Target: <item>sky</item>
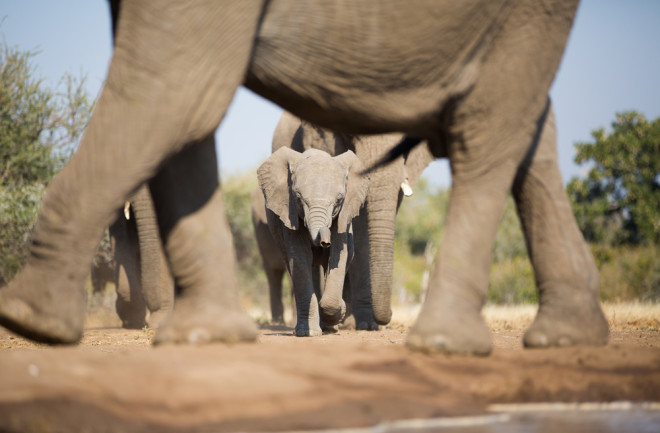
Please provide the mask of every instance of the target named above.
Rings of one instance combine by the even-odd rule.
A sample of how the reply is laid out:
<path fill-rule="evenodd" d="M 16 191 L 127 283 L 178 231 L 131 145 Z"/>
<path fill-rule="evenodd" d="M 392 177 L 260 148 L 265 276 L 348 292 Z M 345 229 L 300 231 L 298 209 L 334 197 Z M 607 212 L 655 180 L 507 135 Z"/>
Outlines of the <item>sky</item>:
<path fill-rule="evenodd" d="M 556 114 L 560 168 L 565 182 L 574 176 L 583 175 L 586 169 L 573 163 L 575 142 L 591 141 L 591 131 L 601 127 L 609 128 L 617 112 L 636 110 L 653 120 L 660 115 L 660 0 L 583 0 L 580 5 L 563 60 L 550 92 Z M 0 37 L 4 37 L 8 45 L 39 52 L 33 59 L 37 74 L 54 88 L 65 73 L 86 74 L 89 95 L 96 96 L 101 89 L 111 54 L 110 18 L 105 0 L 3 0 L 0 4 Z M 272 133 L 282 112 L 281 108 L 242 88 L 237 93 L 217 134 L 221 176 L 255 169 L 270 153 Z M 447 161 L 437 161 L 423 172 L 433 186 L 449 186 L 450 178 Z"/>

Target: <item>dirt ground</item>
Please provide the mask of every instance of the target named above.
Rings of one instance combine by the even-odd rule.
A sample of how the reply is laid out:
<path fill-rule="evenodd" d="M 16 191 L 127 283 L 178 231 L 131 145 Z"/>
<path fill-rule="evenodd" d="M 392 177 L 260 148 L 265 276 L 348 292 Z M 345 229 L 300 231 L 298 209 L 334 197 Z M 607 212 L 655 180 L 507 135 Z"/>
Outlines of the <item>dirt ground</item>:
<path fill-rule="evenodd" d="M 607 347 L 595 347 L 524 350 L 521 346 L 522 334 L 534 311 L 507 323 L 513 313 L 496 310 L 486 315 L 493 332 L 495 351 L 487 358 L 415 353 L 403 347 L 408 325 L 402 322 L 374 332 L 342 330 L 337 334 L 313 338 L 294 338 L 291 328 L 263 326 L 259 343 L 197 347 L 150 347 L 151 330 L 124 330 L 113 326 L 89 327 L 80 346 L 55 348 L 32 344 L 3 330 L 0 334 L 0 432 L 171 432 L 289 431 L 373 426 L 397 420 L 432 419 L 443 417 L 491 416 L 500 404 L 546 402 L 660 402 L 660 311 L 656 306 L 645 320 L 634 322 L 615 312 L 608 314 L 613 330 Z M 660 425 L 660 415 L 653 417 L 638 431 L 652 431 Z M 408 427 L 370 431 L 413 431 Z"/>

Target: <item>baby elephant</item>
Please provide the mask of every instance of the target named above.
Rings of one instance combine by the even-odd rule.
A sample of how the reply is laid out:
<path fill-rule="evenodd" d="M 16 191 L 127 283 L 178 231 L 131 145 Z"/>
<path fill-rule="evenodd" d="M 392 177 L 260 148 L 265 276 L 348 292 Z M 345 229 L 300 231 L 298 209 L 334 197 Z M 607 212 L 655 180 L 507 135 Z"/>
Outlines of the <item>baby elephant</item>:
<path fill-rule="evenodd" d="M 347 310 L 342 297 L 345 276 L 353 256 L 352 220 L 357 216 L 366 199 L 369 179 L 360 175 L 363 167 L 356 155 L 351 151 L 332 157 L 325 152 L 313 149 L 300 153 L 288 148 L 279 148 L 257 169 L 259 184 L 265 197 L 268 226 L 282 253 L 292 280 L 297 312 L 297 321 L 295 332 L 296 336 L 314 336 L 322 334 L 322 329 L 329 330 L 342 319 Z"/>

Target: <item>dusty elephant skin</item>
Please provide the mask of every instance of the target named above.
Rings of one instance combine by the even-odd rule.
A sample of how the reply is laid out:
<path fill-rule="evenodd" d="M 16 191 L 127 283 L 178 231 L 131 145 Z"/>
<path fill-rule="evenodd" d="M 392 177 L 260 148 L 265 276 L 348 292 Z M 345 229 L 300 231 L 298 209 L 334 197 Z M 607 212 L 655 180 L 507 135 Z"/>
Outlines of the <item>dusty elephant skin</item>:
<path fill-rule="evenodd" d="M 352 221 L 358 214 L 365 201 L 368 188 L 368 179 L 360 174 L 363 170 L 361 162 L 351 150 L 333 158 L 322 150 L 311 149 L 301 153 L 285 147 L 274 152 L 257 170 L 259 184 L 264 196 L 268 227 L 280 250 L 291 279 L 296 303 L 297 321 L 295 332 L 296 336 L 318 336 L 325 330 L 330 331 L 345 315 L 346 307 L 343 297 L 345 277 L 354 255 L 354 247 Z"/>
<path fill-rule="evenodd" d="M 351 312 L 357 330 L 377 330 L 379 326 L 389 323 L 392 315 L 391 304 L 394 254 L 394 235 L 396 214 L 404 196 L 403 187 L 412 188 L 428 165 L 434 158 L 426 146 L 418 146 L 405 157 L 401 156 L 386 166 L 369 173 L 369 187 L 365 207 L 353 222 L 355 244 L 361 246 L 355 250 L 355 256 L 349 271 L 348 290 L 351 295 Z M 365 167 L 371 167 L 402 141 L 403 135 L 399 133 L 379 135 L 356 136 L 331 132 L 284 112 L 274 131 L 272 148 L 273 153 L 282 147 L 289 147 L 299 152 L 303 152 L 309 149 L 319 149 L 336 156 L 349 150 L 354 151 Z"/>
<path fill-rule="evenodd" d="M 75 343 L 81 339 L 85 305 L 83 283 L 104 226 L 110 224 L 113 214 L 140 185 L 149 183 L 167 256 L 179 293 L 171 317 L 156 333 L 155 343 L 179 342 L 250 341 L 257 337 L 257 328 L 238 304 L 234 257 L 218 179 L 213 134 L 241 83 L 300 117 L 339 132 L 361 134 L 400 131 L 410 137 L 426 139 L 433 155 L 449 157 L 452 171 L 452 189 L 442 245 L 437 258 L 426 302 L 406 344 L 418 350 L 488 354 L 492 347 L 491 336 L 480 313 L 487 287 L 491 248 L 507 193 L 513 189 L 539 287 L 540 306 L 537 318 L 524 339 L 526 346 L 539 347 L 605 343 L 609 332 L 598 301 L 598 272 L 573 218 L 557 166 L 552 115 L 548 93 L 564 49 L 577 6 L 577 0 L 463 1 L 417 0 L 402 8 L 397 2 L 376 0 L 299 2 L 293 0 L 210 2 L 139 0 L 112 4 L 116 45 L 105 86 L 77 153 L 49 186 L 37 223 L 28 264 L 0 294 L 0 324 L 31 338 L 52 343 Z M 124 176 L 115 176 L 120 165 Z"/>

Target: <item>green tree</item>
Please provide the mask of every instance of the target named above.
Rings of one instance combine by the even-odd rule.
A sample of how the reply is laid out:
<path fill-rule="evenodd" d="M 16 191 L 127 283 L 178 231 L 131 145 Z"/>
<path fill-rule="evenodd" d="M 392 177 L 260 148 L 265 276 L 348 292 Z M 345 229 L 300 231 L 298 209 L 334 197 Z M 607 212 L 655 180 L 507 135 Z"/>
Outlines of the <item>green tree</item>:
<path fill-rule="evenodd" d="M 440 188 L 432 188 L 425 177 L 421 177 L 415 186 L 413 195 L 404 198 L 396 217 L 395 242 L 407 246 L 408 251 L 413 255 L 423 255 L 429 243 L 437 247 L 441 236 L 449 197 L 449 190 Z"/>
<path fill-rule="evenodd" d="M 55 90 L 48 88 L 42 79 L 36 77 L 36 72 L 31 62 L 36 53 L 8 46 L 3 39 L 0 45 L 0 228 L 0 285 L 9 280 L 20 268 L 27 254 L 29 234 L 34 223 L 45 187 L 57 171 L 61 168 L 75 148 L 93 108 L 93 103 L 84 90 L 85 78 L 77 79 L 70 75 L 65 75 Z"/>
<path fill-rule="evenodd" d="M 593 142 L 577 143 L 575 161 L 580 164 L 588 163 L 591 167 L 586 179 L 573 178 L 567 187 L 578 223 L 587 241 L 615 246 L 625 244 L 660 244 L 660 118 L 650 122 L 641 114 L 633 111 L 617 114 L 609 134 L 602 128 L 592 131 Z"/>

